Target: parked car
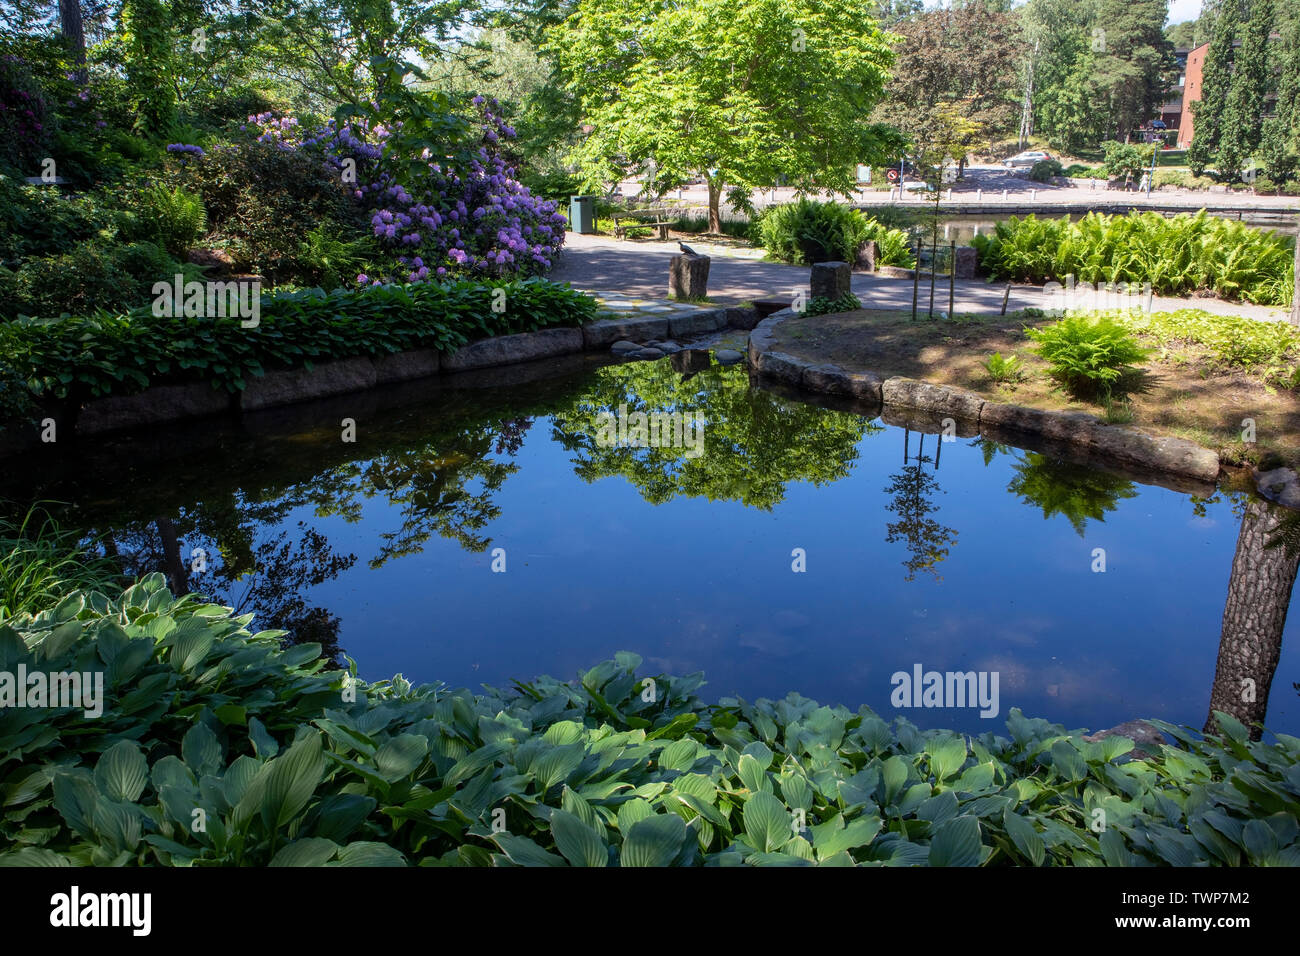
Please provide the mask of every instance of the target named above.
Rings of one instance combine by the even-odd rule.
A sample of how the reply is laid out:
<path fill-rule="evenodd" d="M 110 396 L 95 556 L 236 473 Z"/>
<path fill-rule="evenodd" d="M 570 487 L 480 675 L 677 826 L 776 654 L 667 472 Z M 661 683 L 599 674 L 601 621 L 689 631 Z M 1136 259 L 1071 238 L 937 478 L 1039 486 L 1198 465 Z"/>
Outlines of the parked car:
<path fill-rule="evenodd" d="M 1053 159 L 1052 155 L 1046 151 L 1036 150 L 1026 150 L 1002 161 L 1002 165 L 1009 169 L 1018 168 L 1032 167 L 1039 162 Z"/>

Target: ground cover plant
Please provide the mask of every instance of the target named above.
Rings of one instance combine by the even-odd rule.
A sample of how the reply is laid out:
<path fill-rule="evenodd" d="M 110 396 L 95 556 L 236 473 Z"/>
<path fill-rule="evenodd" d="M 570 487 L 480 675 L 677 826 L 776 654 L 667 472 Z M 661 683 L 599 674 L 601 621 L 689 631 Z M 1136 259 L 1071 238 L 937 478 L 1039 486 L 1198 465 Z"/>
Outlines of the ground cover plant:
<path fill-rule="evenodd" d="M 282 651 L 277 632 L 248 633 L 249 619 L 191 596 L 174 599 L 156 574 L 117 595 L 77 590 L 40 614 L 19 613 L 0 622 L 0 655 L 5 667 L 103 673 L 105 713 L 8 709 L 0 717 L 3 865 L 619 865 L 1294 865 L 1300 862 L 1300 740 L 1284 735 L 1262 742 L 1227 714 L 1218 714 L 1220 737 L 1160 724 L 1175 742 L 1136 760 L 1128 737 L 1083 741 L 1080 733 L 1011 711 L 1005 730 L 967 737 L 803 699 L 700 701 L 701 676 L 638 675 L 639 657 L 623 653 L 567 683 L 545 677 L 478 694 L 403 680 L 361 683 L 352 672 L 324 671 L 317 644 Z"/>
<path fill-rule="evenodd" d="M 59 399 L 128 394 L 162 382 L 209 381 L 215 389 L 242 390 L 248 378 L 269 369 L 307 367 L 314 361 L 428 348 L 449 352 L 476 338 L 589 322 L 598 314 L 595 300 L 564 285 L 534 278 L 371 286 L 360 289 L 275 290 L 262 296 L 258 324 L 245 328 L 243 317 L 155 316 L 149 307 L 125 313 L 51 319 L 22 319 L 0 325 L 0 355 L 35 397 Z"/>
<path fill-rule="evenodd" d="M 992 233 L 974 237 L 982 269 L 993 278 L 1036 283 L 1066 280 L 1068 276 L 1085 283 L 1128 283 L 1139 289 L 1148 282 L 1156 294 L 1181 295 L 1208 290 L 1221 297 L 1269 305 L 1289 305 L 1294 289 L 1294 239 L 1237 222 L 1208 216 L 1204 211 L 1167 218 L 1155 212 L 1116 217 L 1091 212 L 1075 223 L 1065 219 L 1012 218 L 997 225 Z"/>

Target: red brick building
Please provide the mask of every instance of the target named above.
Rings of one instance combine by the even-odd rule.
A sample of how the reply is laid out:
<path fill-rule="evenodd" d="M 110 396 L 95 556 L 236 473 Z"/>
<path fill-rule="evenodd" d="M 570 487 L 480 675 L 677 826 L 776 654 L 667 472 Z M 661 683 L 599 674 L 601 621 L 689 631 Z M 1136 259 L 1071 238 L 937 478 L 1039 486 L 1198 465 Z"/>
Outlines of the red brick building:
<path fill-rule="evenodd" d="M 1182 88 L 1181 114 L 1179 119 L 1177 144 L 1178 148 L 1187 148 L 1192 142 L 1194 133 L 1192 104 L 1201 99 L 1203 90 L 1203 69 L 1209 45 L 1208 42 L 1189 51 L 1181 80 Z"/>

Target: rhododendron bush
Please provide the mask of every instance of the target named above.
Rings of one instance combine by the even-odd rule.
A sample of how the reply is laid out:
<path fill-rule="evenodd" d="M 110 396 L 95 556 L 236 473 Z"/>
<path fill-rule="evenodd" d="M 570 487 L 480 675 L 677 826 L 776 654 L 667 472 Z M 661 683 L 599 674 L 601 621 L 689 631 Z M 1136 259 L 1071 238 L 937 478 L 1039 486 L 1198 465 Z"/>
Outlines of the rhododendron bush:
<path fill-rule="evenodd" d="M 351 188 L 352 198 L 369 214 L 369 224 L 383 257 L 379 275 L 356 275 L 357 284 L 424 281 L 452 275 L 539 275 L 551 267 L 563 242 L 566 220 L 553 203 L 534 196 L 520 183 L 504 148 L 517 134 L 496 112 L 497 103 L 476 96 L 472 102 L 479 115 L 472 121 L 458 120 L 448 128 L 464 130 L 446 143 L 446 155 L 437 156 L 426 146 L 413 157 L 411 141 L 402 137 L 403 120 L 382 121 L 375 113 L 335 120 L 309 131 L 294 117 L 265 113 L 249 116 L 242 129 L 250 138 L 286 149 L 318 153 Z"/>

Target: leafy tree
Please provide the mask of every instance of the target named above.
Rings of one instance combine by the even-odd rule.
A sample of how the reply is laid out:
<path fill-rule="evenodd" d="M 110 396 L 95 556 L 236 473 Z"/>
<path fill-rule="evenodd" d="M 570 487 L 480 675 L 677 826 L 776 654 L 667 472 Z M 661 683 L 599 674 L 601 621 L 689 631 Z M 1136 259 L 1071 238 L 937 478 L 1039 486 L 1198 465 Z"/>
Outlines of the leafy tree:
<path fill-rule="evenodd" d="M 1300 172 L 1300 13 L 1293 12 L 1289 23 L 1284 27 L 1274 115 L 1265 120 L 1261 133 L 1260 154 L 1266 175 L 1276 183 L 1293 180 Z"/>
<path fill-rule="evenodd" d="M 1035 131 L 1045 136 L 1054 147 L 1071 149 L 1094 144 L 1105 136 L 1104 113 L 1096 108 L 1100 96 L 1094 60 L 1092 28 L 1097 16 L 1097 0 L 1030 0 L 1016 13 L 1024 38 L 1023 47 L 1026 52 L 1022 66 L 1022 116 L 1020 136 L 1023 145 Z"/>
<path fill-rule="evenodd" d="M 882 94 L 891 57 L 887 41 L 864 6 L 831 7 L 814 0 L 692 0 L 678 5 L 645 0 L 630 5 L 622 0 L 588 0 L 547 34 L 546 54 L 554 58 L 565 85 L 578 102 L 590 134 L 572 155 L 588 187 L 606 186 L 640 170 L 648 175 L 651 192 L 661 192 L 699 176 L 708 184 L 710 231 L 721 231 L 720 200 L 728 184 L 732 205 L 745 205 L 748 190 L 784 181 L 801 188 L 847 192 L 855 186 L 854 164 L 884 162 L 893 143 L 885 131 L 864 121 Z"/>
<path fill-rule="evenodd" d="M 982 2 L 973 2 L 962 6 L 929 12 L 900 23 L 896 29 L 901 36 L 894 73 L 887 90 L 889 98 L 877 108 L 876 118 L 903 131 L 922 165 L 932 168 L 949 156 L 962 163 L 970 150 L 985 146 L 1011 130 L 1015 120 L 1017 87 L 1016 69 L 1020 38 L 1014 19 Z"/>
<path fill-rule="evenodd" d="M 1102 31 L 1096 36 L 1101 40 L 1094 64 L 1103 101 L 1101 107 L 1105 110 L 1116 139 L 1126 141 L 1133 130 L 1147 121 L 1164 98 L 1175 68 L 1172 46 L 1164 36 L 1163 27 L 1167 14 L 1167 0 L 1101 0 L 1096 29 Z"/>

